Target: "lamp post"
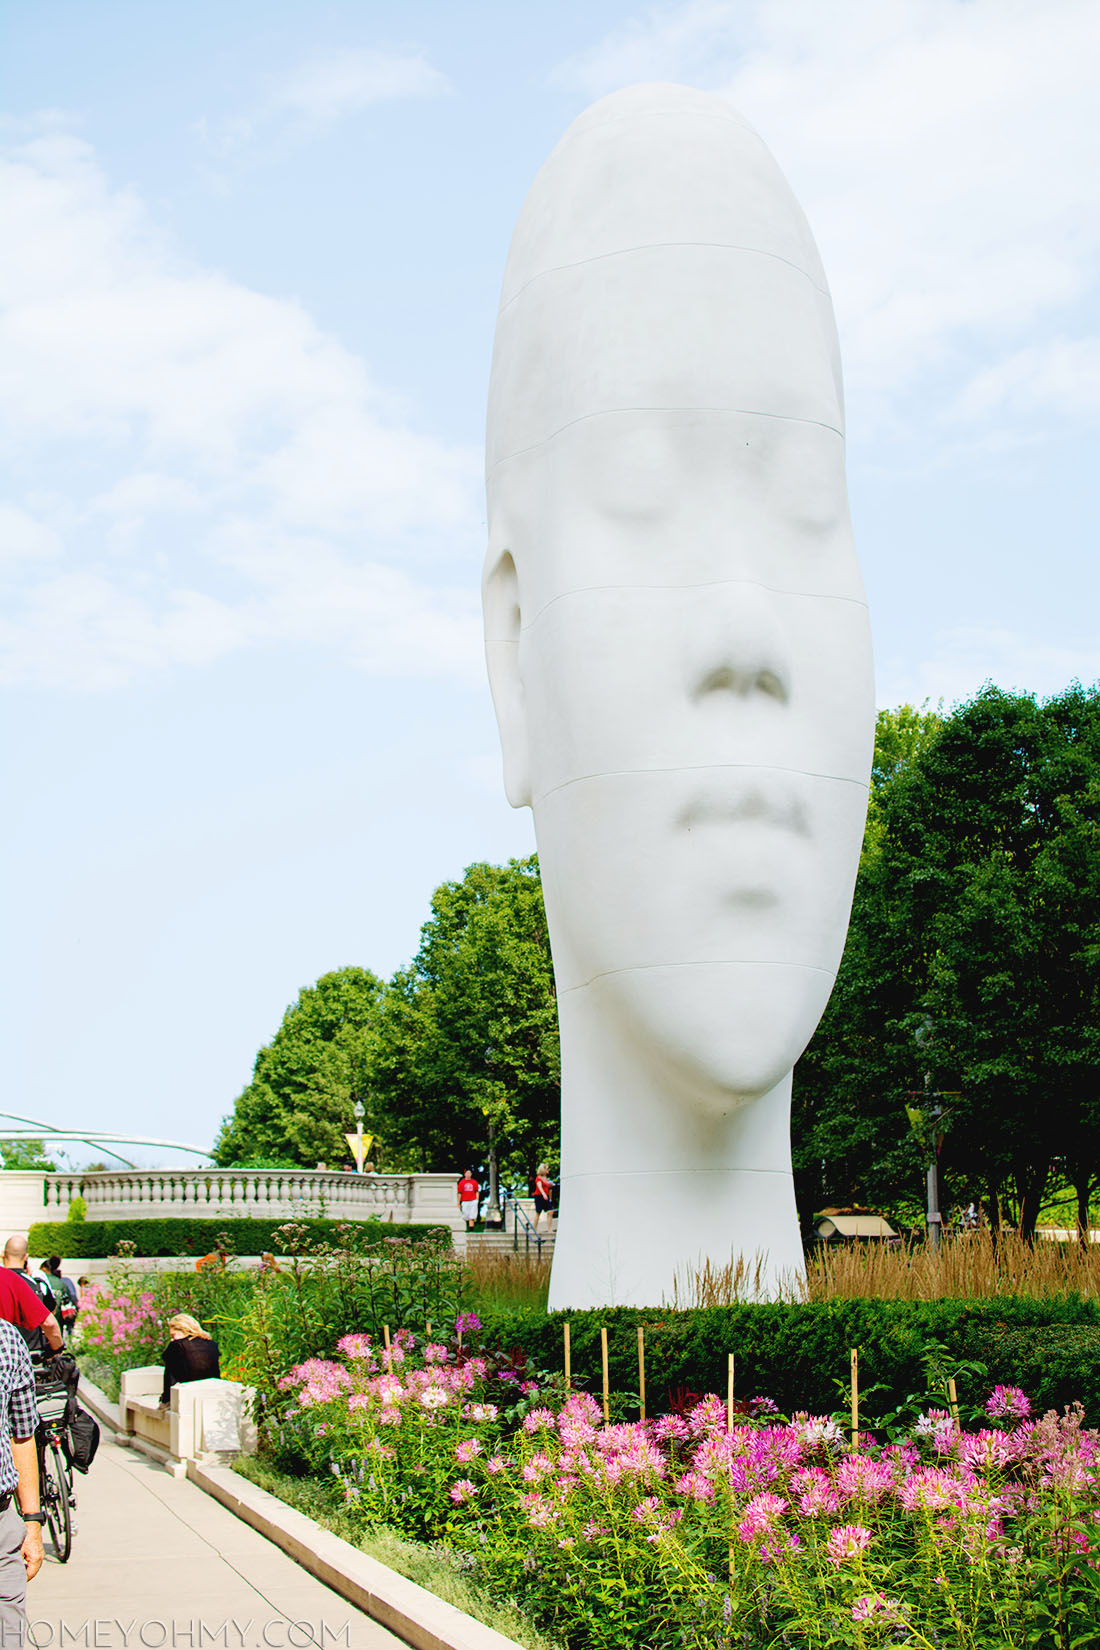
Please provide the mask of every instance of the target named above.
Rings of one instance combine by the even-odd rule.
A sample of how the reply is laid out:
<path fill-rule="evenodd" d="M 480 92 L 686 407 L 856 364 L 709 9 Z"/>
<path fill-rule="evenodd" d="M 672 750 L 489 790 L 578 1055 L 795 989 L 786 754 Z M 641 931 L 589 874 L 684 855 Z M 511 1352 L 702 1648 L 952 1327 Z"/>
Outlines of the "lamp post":
<path fill-rule="evenodd" d="M 364 1150 L 363 1143 L 363 1122 L 365 1114 L 365 1108 L 360 1100 L 356 1099 L 353 1109 L 356 1125 L 356 1162 L 357 1170 L 361 1175 L 363 1171 Z"/>
<path fill-rule="evenodd" d="M 934 1252 L 940 1248 L 942 1229 L 942 1214 L 940 1200 L 939 1153 L 943 1137 L 941 1126 L 948 1112 L 940 1103 L 945 1098 L 956 1098 L 932 1090 L 932 1073 L 925 1070 L 922 1115 L 930 1134 L 929 1142 L 930 1156 L 926 1178 L 926 1221 L 928 1240 Z M 935 1025 L 930 1015 L 926 1017 L 913 1036 L 919 1050 L 923 1051 L 934 1041 Z"/>

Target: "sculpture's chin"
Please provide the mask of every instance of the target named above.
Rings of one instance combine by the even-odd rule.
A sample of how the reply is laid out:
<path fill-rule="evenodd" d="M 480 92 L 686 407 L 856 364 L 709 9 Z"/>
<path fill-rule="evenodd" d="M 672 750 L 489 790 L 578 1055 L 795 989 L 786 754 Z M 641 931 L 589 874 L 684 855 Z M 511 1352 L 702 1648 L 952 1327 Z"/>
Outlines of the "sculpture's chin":
<path fill-rule="evenodd" d="M 707 963 L 621 972 L 604 978 L 599 989 L 601 1011 L 614 1018 L 645 1060 L 664 1070 L 667 1090 L 708 1117 L 725 1117 L 773 1090 L 788 1075 L 814 1033 L 832 988 L 833 976 L 819 966 L 741 962 Z"/>

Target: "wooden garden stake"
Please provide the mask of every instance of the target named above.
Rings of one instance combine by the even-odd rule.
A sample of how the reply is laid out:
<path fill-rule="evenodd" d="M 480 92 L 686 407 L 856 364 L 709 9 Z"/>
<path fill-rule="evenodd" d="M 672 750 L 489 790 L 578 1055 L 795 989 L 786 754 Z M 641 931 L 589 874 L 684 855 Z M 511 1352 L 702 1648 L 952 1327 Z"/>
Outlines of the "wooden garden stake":
<path fill-rule="evenodd" d="M 727 1432 L 731 1433 L 733 1429 L 734 1403 L 735 1359 L 735 1354 L 731 1351 L 728 1355 L 727 1404 Z"/>
<path fill-rule="evenodd" d="M 385 1362 L 388 1368 L 392 1368 L 391 1347 L 390 1329 L 388 1324 L 384 1324 L 383 1329 L 385 1356 Z"/>
<path fill-rule="evenodd" d="M 640 1420 L 644 1422 L 646 1418 L 645 1375 L 644 1334 L 642 1326 L 638 1326 L 637 1330 L 640 1412 Z"/>
<path fill-rule="evenodd" d="M 959 1409 L 955 1376 L 950 1376 L 947 1385 L 950 1411 L 956 1426 L 960 1425 Z"/>
<path fill-rule="evenodd" d="M 858 1348 L 851 1348 L 851 1412 L 852 1446 L 853 1450 L 859 1450 L 859 1407 L 858 1384 L 859 1375 L 858 1358 Z"/>
<path fill-rule="evenodd" d="M 430 1339 L 432 1332 L 432 1325 L 431 1320 L 426 1320 L 426 1336 Z"/>
<path fill-rule="evenodd" d="M 609 1375 L 607 1330 L 605 1326 L 601 1326 L 601 1349 L 603 1392 L 603 1410 L 604 1421 L 607 1425 L 610 1419 L 609 1400 Z"/>
<path fill-rule="evenodd" d="M 566 1390 L 571 1392 L 571 1353 L 570 1326 L 567 1321 L 563 1326 L 564 1354 L 564 1374 Z"/>

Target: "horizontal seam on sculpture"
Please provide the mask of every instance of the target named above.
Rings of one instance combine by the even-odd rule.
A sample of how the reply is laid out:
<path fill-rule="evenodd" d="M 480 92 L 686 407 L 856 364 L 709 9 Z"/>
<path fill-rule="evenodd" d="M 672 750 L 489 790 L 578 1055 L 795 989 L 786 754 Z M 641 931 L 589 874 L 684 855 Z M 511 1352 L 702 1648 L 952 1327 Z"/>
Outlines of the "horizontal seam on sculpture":
<path fill-rule="evenodd" d="M 702 581 L 682 584 L 599 584 L 562 592 L 545 603 L 527 623 L 521 625 L 521 631 L 529 631 L 549 609 L 561 602 L 577 596 L 597 592 L 629 590 L 644 590 L 668 593 L 684 590 L 716 590 L 728 586 L 745 586 L 766 591 L 770 594 L 809 600 L 826 600 L 846 603 L 867 611 L 866 599 L 832 593 L 785 589 L 759 580 L 745 578 Z"/>
<path fill-rule="evenodd" d="M 513 452 L 502 455 L 489 469 L 489 475 L 501 465 L 547 445 L 567 430 L 592 419 L 634 412 L 704 412 L 727 413 L 809 425 L 834 433 L 844 443 L 845 437 L 842 430 L 822 420 L 741 407 L 700 405 L 675 406 L 649 404 L 607 408 L 581 415 L 564 423 L 541 439 Z"/>
<path fill-rule="evenodd" d="M 835 979 L 835 971 L 804 963 L 785 961 L 781 959 L 754 958 L 750 959 L 720 959 L 687 961 L 675 963 L 639 965 L 601 971 L 574 986 L 565 987 L 560 994 L 567 995 L 586 988 L 599 979 L 642 972 L 667 971 L 678 968 L 697 968 L 719 966 L 769 966 L 795 968 L 808 972 L 816 972 Z"/>
<path fill-rule="evenodd" d="M 695 764 L 679 767 L 653 767 L 624 770 L 614 770 L 577 776 L 543 792 L 533 799 L 533 803 L 540 803 L 572 786 L 601 779 L 656 774 L 703 772 L 709 773 L 718 770 L 748 770 L 801 775 L 808 778 L 853 785 L 862 790 L 869 789 L 869 781 L 834 775 L 771 763 L 727 762 L 702 765 Z"/>
<path fill-rule="evenodd" d="M 827 287 L 821 287 L 806 270 L 789 258 L 763 248 L 740 243 L 701 241 L 645 242 L 580 259 L 540 271 L 534 275 L 507 300 L 499 305 L 498 316 L 502 315 L 537 282 L 557 273 L 580 268 L 599 262 L 630 255 L 642 251 L 690 248 L 703 248 L 751 254 L 783 263 L 807 280 L 815 292 L 826 298 L 831 297 Z"/>
<path fill-rule="evenodd" d="M 675 1176 L 682 1175 L 685 1171 L 681 1169 L 609 1169 L 567 1173 L 559 1170 L 558 1185 L 583 1178 L 610 1179 L 625 1176 L 655 1176 L 660 1175 Z M 704 1174 L 724 1175 L 737 1174 L 754 1174 L 783 1177 L 788 1183 L 792 1178 L 792 1170 L 780 1168 L 763 1169 L 746 1166 L 725 1166 L 718 1168 L 699 1167 L 690 1169 L 692 1176 Z"/>

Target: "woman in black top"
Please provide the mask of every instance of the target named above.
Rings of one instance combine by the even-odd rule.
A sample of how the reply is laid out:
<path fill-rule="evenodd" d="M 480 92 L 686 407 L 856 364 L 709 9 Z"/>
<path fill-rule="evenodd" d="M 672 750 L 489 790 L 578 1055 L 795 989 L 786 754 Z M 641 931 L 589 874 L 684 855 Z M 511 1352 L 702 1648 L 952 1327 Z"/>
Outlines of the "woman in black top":
<path fill-rule="evenodd" d="M 220 1376 L 219 1353 L 217 1343 L 191 1315 L 178 1314 L 169 1321 L 170 1340 L 162 1355 L 165 1370 L 161 1404 L 167 1406 L 170 1402 L 170 1390 L 173 1385 Z"/>

